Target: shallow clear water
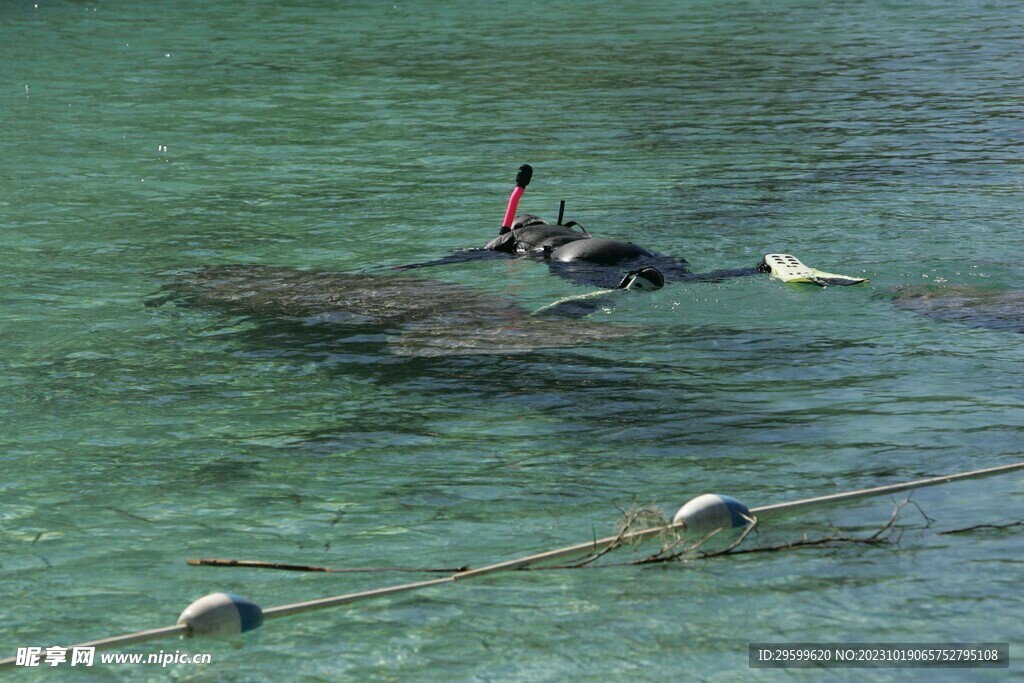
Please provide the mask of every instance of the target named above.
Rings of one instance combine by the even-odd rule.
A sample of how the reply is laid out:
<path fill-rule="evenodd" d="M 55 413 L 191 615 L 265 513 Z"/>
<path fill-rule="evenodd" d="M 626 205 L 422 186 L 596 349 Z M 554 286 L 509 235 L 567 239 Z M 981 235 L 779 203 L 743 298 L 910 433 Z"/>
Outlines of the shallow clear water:
<path fill-rule="evenodd" d="M 86 2 L 5 2 L 0 10 L 0 230 L 0 421 L 0 657 L 23 645 L 53 645 L 171 624 L 192 599 L 226 589 L 270 606 L 405 581 L 403 574 L 302 574 L 186 566 L 185 558 L 214 556 L 348 567 L 478 565 L 611 533 L 623 507 L 652 501 L 668 512 L 695 494 L 714 490 L 759 505 L 1020 460 L 1024 415 L 1021 335 L 918 316 L 892 304 L 893 287 L 942 282 L 1021 290 L 1024 33 L 1017 3 L 1007 2 L 464 3 Z M 1024 482 L 1011 476 L 920 491 L 913 496 L 935 524 L 908 509 L 900 545 L 766 553 L 681 565 L 519 573 L 277 621 L 232 641 L 157 642 L 133 649 L 211 651 L 215 663 L 203 668 L 94 667 L 96 679 L 265 680 L 735 680 L 820 680 L 821 672 L 748 671 L 746 643 L 762 641 L 1010 641 L 1013 674 L 1024 643 L 1020 531 L 939 536 L 941 530 L 1020 520 Z M 433 258 L 490 239 L 501 218 L 516 166 L 526 161 L 537 169 L 521 208 L 554 218 L 560 198 L 590 230 L 687 257 L 696 271 L 753 265 L 764 252 L 785 250 L 822 269 L 871 277 L 867 287 L 810 290 L 763 278 L 685 285 L 633 297 L 593 321 L 630 335 L 524 353 L 405 355 L 403 342 L 275 326 L 221 312 L 142 303 L 178 270 L 228 262 L 347 270 Z M 550 275 L 541 263 L 494 261 L 421 273 L 505 295 L 531 308 L 583 291 Z M 884 498 L 773 519 L 758 542 L 783 542 L 829 530 L 868 532 L 886 521 L 893 504 Z M 833 670 L 836 680 L 906 680 L 908 671 Z M 940 671 L 928 680 L 1006 680 L 1007 671 Z"/>

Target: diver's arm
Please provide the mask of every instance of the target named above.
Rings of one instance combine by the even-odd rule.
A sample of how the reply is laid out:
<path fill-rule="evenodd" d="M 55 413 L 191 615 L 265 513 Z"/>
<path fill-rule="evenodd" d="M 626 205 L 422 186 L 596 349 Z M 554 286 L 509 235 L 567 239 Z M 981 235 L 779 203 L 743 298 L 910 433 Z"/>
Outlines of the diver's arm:
<path fill-rule="evenodd" d="M 507 258 L 511 255 L 504 253 L 482 248 L 471 248 L 458 251 L 436 260 L 411 264 L 401 265 L 391 267 L 392 270 L 407 270 L 425 267 L 503 258 Z"/>
<path fill-rule="evenodd" d="M 762 274 L 766 272 L 758 267 L 744 268 L 718 270 L 705 273 L 687 273 L 681 280 L 687 282 L 719 282 L 738 277 Z"/>
<path fill-rule="evenodd" d="M 665 277 L 658 269 L 651 267 L 644 267 L 625 274 L 614 289 L 602 289 L 586 294 L 567 297 L 534 311 L 533 315 L 579 318 L 589 315 L 599 309 L 608 309 L 621 299 L 621 293 L 627 291 L 652 291 L 662 288 L 665 284 Z"/>
<path fill-rule="evenodd" d="M 534 316 L 562 318 L 583 318 L 602 308 L 610 308 L 615 305 L 616 301 L 620 297 L 621 290 L 600 290 L 584 295 L 571 296 L 547 305 L 533 312 Z"/>

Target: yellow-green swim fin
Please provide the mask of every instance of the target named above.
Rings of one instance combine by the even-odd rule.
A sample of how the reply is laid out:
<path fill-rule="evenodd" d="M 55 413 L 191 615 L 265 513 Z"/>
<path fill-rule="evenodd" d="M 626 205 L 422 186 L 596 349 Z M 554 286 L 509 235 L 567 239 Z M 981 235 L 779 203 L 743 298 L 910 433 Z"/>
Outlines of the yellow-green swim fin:
<path fill-rule="evenodd" d="M 763 268 L 774 277 L 788 283 L 809 283 L 824 287 L 829 285 L 846 286 L 864 283 L 868 279 L 824 272 L 807 266 L 794 256 L 787 254 L 766 254 L 763 259 Z"/>

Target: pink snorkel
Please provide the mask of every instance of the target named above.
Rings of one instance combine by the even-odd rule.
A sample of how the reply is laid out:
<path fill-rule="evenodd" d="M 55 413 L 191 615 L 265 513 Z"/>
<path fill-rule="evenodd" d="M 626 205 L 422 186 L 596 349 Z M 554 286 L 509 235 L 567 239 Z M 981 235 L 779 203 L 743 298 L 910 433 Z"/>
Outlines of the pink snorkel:
<path fill-rule="evenodd" d="M 498 234 L 503 234 L 511 230 L 515 215 L 518 203 L 520 199 L 531 179 L 533 170 L 530 165 L 526 164 L 519 167 L 516 178 L 516 187 L 511 194 L 501 229 Z"/>

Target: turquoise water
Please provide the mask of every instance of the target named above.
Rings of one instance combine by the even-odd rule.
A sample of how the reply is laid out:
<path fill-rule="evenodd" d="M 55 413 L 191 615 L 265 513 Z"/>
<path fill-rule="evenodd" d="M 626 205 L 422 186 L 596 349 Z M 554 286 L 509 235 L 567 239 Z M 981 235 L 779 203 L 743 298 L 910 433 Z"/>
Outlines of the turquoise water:
<path fill-rule="evenodd" d="M 932 319 L 892 306 L 892 287 L 938 283 L 1024 290 L 1021 250 L 1024 42 L 1019 5 L 1009 2 L 705 2 L 589 3 L 159 2 L 18 0 L 0 8 L 0 230 L 0 421 L 0 658 L 25 645 L 55 645 L 171 624 L 192 600 L 219 589 L 241 593 L 266 607 L 407 581 L 409 574 L 306 574 L 187 566 L 186 557 L 224 557 L 347 567 L 480 565 L 612 533 L 622 508 L 654 502 L 667 512 L 706 490 L 734 495 L 752 506 L 1012 462 L 1024 451 L 1021 335 Z M 934 522 L 908 507 L 899 546 L 759 553 L 690 564 L 518 573 L 281 620 L 229 641 L 154 642 L 130 650 L 210 652 L 206 667 L 94 666 L 85 677 L 106 680 L 769 680 L 1006 680 L 1022 671 L 1024 540 L 1019 530 L 940 536 L 939 531 L 1024 519 L 1020 475 L 921 490 L 913 498 Z M 498 227 L 518 164 L 536 167 L 521 208 L 554 219 L 560 198 L 590 230 L 687 257 L 696 271 L 753 265 L 764 252 L 785 250 L 820 268 L 872 278 L 867 287 L 807 289 L 759 278 L 667 287 L 593 316 L 610 330 L 608 341 L 515 353 L 417 355 L 351 331 L 325 335 L 210 310 L 142 304 L 179 270 L 228 262 L 354 271 L 430 258 L 487 241 Z M 748 670 L 747 642 L 1010 642 L 1012 669 L 1007 671 Z M 420 272 L 510 297 L 529 308 L 586 291 L 551 276 L 541 263 L 495 261 Z M 869 533 L 888 520 L 893 501 L 881 498 L 769 520 L 754 543 L 781 543 L 830 532 Z"/>

